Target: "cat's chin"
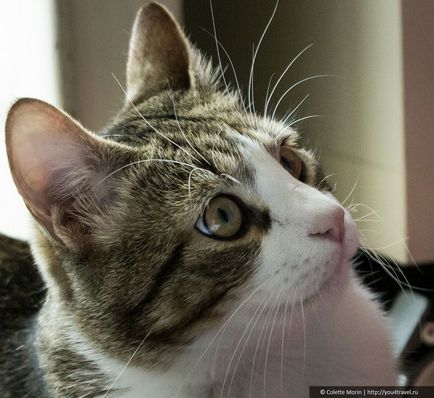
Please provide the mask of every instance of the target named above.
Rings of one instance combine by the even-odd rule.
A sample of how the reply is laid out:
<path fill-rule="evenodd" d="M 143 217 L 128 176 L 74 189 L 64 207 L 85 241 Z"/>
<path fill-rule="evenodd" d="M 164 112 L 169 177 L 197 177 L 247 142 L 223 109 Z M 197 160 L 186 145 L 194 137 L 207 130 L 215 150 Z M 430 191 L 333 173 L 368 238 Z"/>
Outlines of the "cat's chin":
<path fill-rule="evenodd" d="M 351 280 L 352 274 L 351 261 L 344 260 L 334 265 L 332 272 L 329 273 L 320 284 L 318 289 L 310 295 L 304 299 L 304 303 L 313 305 L 319 300 L 325 300 L 331 297 L 337 298 L 345 289 L 349 285 Z"/>
<path fill-rule="evenodd" d="M 345 257 L 344 257 L 337 261 L 330 266 L 329 272 L 321 276 L 321 280 L 317 281 L 316 289 L 308 290 L 304 296 L 299 299 L 305 304 L 315 305 L 314 304 L 319 301 L 327 301 L 337 299 L 352 281 L 353 277 L 353 273 L 352 262 Z"/>

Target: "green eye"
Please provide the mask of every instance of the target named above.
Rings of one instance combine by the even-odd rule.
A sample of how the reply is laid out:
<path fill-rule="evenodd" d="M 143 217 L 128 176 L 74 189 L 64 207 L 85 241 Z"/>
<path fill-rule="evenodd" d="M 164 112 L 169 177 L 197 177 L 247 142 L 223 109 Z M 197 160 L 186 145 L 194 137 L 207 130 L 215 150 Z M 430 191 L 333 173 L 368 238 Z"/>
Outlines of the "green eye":
<path fill-rule="evenodd" d="M 243 225 L 243 214 L 238 204 L 232 199 L 226 196 L 217 196 L 210 201 L 203 214 L 196 223 L 196 226 L 199 231 L 204 234 L 217 239 L 228 239 L 235 238 L 240 231 Z"/>

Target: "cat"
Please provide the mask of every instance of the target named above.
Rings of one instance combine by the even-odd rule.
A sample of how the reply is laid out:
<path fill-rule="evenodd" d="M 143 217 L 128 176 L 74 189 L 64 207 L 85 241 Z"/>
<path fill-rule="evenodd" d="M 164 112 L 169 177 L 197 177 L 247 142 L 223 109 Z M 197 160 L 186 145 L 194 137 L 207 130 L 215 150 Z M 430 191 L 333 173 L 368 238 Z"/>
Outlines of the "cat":
<path fill-rule="evenodd" d="M 2 258 L 1 272 L 12 282 L 2 282 L 2 318 L 0 362 L 0 396 L 5 397 L 144 397 L 153 398 L 246 397 L 308 397 L 310 385 L 394 385 L 397 371 L 385 318 L 367 289 L 359 283 L 350 264 L 358 245 L 357 230 L 348 211 L 332 196 L 313 153 L 297 145 L 298 133 L 285 123 L 247 111 L 237 91 L 221 87 L 221 74 L 195 49 L 167 9 L 153 2 L 139 10 L 130 39 L 124 107 L 109 126 L 99 133 L 91 133 L 66 113 L 38 99 L 21 98 L 11 107 L 6 124 L 7 153 L 14 182 L 35 222 L 31 250 L 43 281 L 38 277 L 28 253 L 21 256 Z"/>

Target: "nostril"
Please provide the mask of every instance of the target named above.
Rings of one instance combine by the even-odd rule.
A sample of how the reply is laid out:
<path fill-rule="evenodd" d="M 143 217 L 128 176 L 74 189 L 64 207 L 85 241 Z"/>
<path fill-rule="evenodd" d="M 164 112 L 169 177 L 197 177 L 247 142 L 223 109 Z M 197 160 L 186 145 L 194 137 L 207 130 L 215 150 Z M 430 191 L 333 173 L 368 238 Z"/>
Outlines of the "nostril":
<path fill-rule="evenodd" d="M 340 242 L 342 242 L 343 238 L 343 236 L 342 229 L 341 229 L 337 227 L 336 228 L 332 228 L 328 230 L 323 234 L 322 234 L 324 238 L 327 238 L 333 241 Z"/>
<path fill-rule="evenodd" d="M 343 240 L 345 232 L 345 228 L 344 224 L 345 214 L 344 210 L 340 207 L 337 207 L 332 210 L 323 213 L 317 216 L 313 222 L 310 229 L 309 235 L 315 237 L 328 239 L 337 242 L 341 243 Z"/>

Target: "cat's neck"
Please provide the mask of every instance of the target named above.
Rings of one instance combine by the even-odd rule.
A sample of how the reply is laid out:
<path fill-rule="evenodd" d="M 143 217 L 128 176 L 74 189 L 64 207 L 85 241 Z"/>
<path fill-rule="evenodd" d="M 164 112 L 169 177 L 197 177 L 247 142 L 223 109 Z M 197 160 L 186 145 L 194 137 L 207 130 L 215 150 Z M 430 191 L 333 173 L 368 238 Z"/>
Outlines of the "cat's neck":
<path fill-rule="evenodd" d="M 129 360 L 123 361 L 110 357 L 82 334 L 55 294 L 48 294 L 47 298 L 38 318 L 38 324 L 36 334 L 36 342 L 39 363 L 43 370 L 48 391 L 55 397 L 72 396 L 83 396 L 88 395 L 104 397 L 140 398 L 144 396 L 157 397 L 172 397 L 179 386 L 183 386 L 183 379 L 186 375 L 185 371 L 194 359 L 187 355 L 181 355 L 172 365 L 169 369 L 157 368 L 151 369 L 135 367 Z M 193 386 L 193 390 L 186 389 L 180 390 L 177 398 L 208 397 L 209 379 L 205 373 L 196 368 L 194 375 L 190 375 L 188 384 Z"/>
<path fill-rule="evenodd" d="M 132 362 L 117 360 L 105 354 L 85 338 L 71 322 L 64 322 L 61 315 L 46 311 L 41 313 L 40 344 L 42 361 L 48 376 L 51 390 L 57 389 L 67 395 L 72 392 L 81 394 L 100 391 L 102 397 L 109 391 L 111 397 L 133 398 L 146 396 L 155 397 L 197 398 L 220 396 L 222 389 L 225 397 L 229 392 L 242 397 L 250 395 L 249 385 L 253 383 L 253 397 L 263 397 L 264 387 L 269 397 L 281 397 L 281 390 L 301 397 L 306 385 L 319 385 L 346 379 L 351 386 L 369 379 L 374 384 L 394 384 L 391 356 L 381 315 L 372 316 L 372 304 L 364 290 L 355 285 L 343 293 L 338 299 L 321 303 L 314 309 L 306 309 L 304 315 L 295 310 L 291 317 L 289 312 L 286 318 L 279 315 L 274 319 L 266 316 L 267 310 L 258 318 L 256 325 L 247 323 L 251 316 L 249 309 L 239 313 L 236 321 L 228 323 L 223 333 L 219 326 L 200 337 L 180 354 L 168 369 L 147 369 L 134 366 Z M 370 363 L 372 350 L 382 353 L 383 363 Z M 370 351 L 358 342 L 362 338 L 370 344 Z M 281 383 L 281 371 L 285 374 L 283 387 Z M 281 330 L 286 330 L 286 335 L 282 337 Z M 270 355 L 265 356 L 268 346 Z M 253 359 L 256 355 L 256 366 Z M 60 320 L 61 324 L 55 325 Z"/>
<path fill-rule="evenodd" d="M 45 383 L 51 396 L 55 397 L 72 396 L 83 396 L 91 392 L 93 397 L 98 392 L 103 393 L 108 380 L 96 363 L 85 355 L 82 346 L 76 336 L 76 328 L 64 309 L 59 299 L 49 293 L 41 310 L 38 317 L 35 340 L 39 364 L 43 371 Z"/>

